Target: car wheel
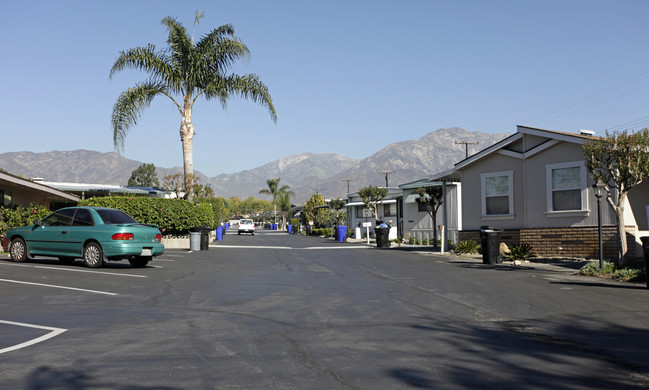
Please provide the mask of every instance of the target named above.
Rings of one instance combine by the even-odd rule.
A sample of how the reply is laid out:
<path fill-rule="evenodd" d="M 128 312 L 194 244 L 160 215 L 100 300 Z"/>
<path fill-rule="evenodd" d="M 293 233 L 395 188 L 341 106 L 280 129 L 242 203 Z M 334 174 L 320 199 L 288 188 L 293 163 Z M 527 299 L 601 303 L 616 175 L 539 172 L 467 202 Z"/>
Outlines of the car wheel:
<path fill-rule="evenodd" d="M 104 262 L 104 256 L 103 251 L 100 245 L 96 243 L 92 242 L 84 246 L 83 255 L 83 260 L 87 267 L 92 268 L 98 268 L 103 266 Z"/>
<path fill-rule="evenodd" d="M 74 257 L 68 257 L 60 256 L 62 257 L 58 257 L 59 261 L 63 264 L 68 265 L 70 265 L 74 263 L 75 259 Z"/>
<path fill-rule="evenodd" d="M 11 242 L 9 251 L 12 261 L 21 263 L 28 261 L 28 250 L 26 245 L 23 239 L 19 238 L 12 240 Z"/>
<path fill-rule="evenodd" d="M 238 235 L 241 235 L 241 232 L 239 230 Z"/>
<path fill-rule="evenodd" d="M 138 256 L 133 258 L 129 258 L 128 260 L 132 267 L 137 268 L 144 268 L 152 258 L 152 256 Z"/>

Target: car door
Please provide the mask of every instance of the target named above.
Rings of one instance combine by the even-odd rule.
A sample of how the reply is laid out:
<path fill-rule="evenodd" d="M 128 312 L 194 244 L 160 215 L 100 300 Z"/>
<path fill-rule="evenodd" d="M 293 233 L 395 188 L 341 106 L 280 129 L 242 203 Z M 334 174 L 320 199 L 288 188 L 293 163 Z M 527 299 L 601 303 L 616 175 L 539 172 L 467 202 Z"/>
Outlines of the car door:
<path fill-rule="evenodd" d="M 56 211 L 45 218 L 26 237 L 26 241 L 30 251 L 32 254 L 51 255 L 55 256 L 60 255 L 66 255 L 68 252 L 68 246 L 69 234 L 74 214 L 76 209 L 72 208 L 67 208 Z"/>
<path fill-rule="evenodd" d="M 68 250 L 71 255 L 77 256 L 81 256 L 83 243 L 89 238 L 96 238 L 93 234 L 95 224 L 89 209 L 79 208 L 74 215 L 72 226 L 71 226 L 68 239 Z"/>

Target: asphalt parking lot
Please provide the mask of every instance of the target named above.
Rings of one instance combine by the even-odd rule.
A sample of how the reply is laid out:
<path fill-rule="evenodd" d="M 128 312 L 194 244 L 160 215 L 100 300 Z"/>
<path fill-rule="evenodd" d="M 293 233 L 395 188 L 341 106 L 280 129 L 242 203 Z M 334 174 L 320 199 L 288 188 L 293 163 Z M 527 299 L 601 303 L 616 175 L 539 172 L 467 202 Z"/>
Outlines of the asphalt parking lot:
<path fill-rule="evenodd" d="M 12 389 L 95 388 L 120 389 L 228 389 L 251 388 L 277 389 L 472 388 L 622 388 L 637 389 L 649 387 L 649 363 L 646 358 L 649 299 L 644 286 L 579 277 L 570 268 L 544 264 L 485 266 L 479 260 L 436 255 L 428 252 L 384 250 L 329 240 L 262 231 L 254 236 L 228 235 L 205 252 L 169 251 L 140 270 L 124 262 L 110 263 L 102 269 L 87 269 L 80 260 L 68 267 L 46 257 L 21 265 L 0 258 L 0 382 Z"/>

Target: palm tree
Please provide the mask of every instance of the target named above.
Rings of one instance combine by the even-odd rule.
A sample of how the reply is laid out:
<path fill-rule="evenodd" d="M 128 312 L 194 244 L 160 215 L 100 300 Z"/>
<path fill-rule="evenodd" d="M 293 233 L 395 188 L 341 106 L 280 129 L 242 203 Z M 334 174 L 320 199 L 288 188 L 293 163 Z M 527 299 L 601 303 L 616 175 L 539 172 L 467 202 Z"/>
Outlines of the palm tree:
<path fill-rule="evenodd" d="M 149 80 L 139 83 L 120 94 L 113 108 L 112 121 L 114 148 L 119 151 L 123 150 L 125 137 L 130 127 L 136 124 L 143 110 L 149 106 L 154 97 L 161 95 L 168 97 L 181 115 L 180 134 L 183 151 L 185 186 L 188 200 L 193 200 L 192 187 L 189 181 L 193 174 L 193 139 L 195 132 L 192 116 L 193 105 L 201 95 L 206 99 L 218 99 L 224 108 L 228 99 L 234 95 L 250 99 L 267 107 L 274 122 L 278 119 L 268 89 L 255 74 L 239 75 L 227 73 L 235 61 L 247 58 L 250 50 L 235 35 L 232 25 L 223 25 L 211 31 L 194 44 L 193 31 L 191 38 L 183 26 L 175 19 L 168 17 L 162 20 L 168 31 L 168 50 L 157 51 L 154 45 L 150 44 L 145 47 L 137 47 L 120 53 L 110 72 L 111 79 L 116 72 L 129 68 L 144 71 L 150 75 Z M 194 27 L 203 13 L 197 12 Z"/>
<path fill-rule="evenodd" d="M 276 214 L 277 202 L 282 206 L 288 202 L 290 209 L 290 198 L 295 196 L 294 192 L 290 190 L 290 186 L 287 185 L 279 186 L 280 178 L 276 178 L 272 179 L 268 179 L 266 182 L 268 188 L 259 190 L 259 194 L 267 194 L 272 196 L 272 201 L 274 210 L 275 220 L 276 224 Z"/>

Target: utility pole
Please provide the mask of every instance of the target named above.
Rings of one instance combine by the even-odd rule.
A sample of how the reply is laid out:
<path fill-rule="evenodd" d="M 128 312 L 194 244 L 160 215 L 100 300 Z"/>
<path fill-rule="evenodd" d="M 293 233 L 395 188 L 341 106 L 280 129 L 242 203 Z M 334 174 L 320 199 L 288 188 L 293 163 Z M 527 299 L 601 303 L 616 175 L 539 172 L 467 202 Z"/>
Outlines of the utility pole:
<path fill-rule="evenodd" d="M 480 144 L 478 142 L 472 143 L 464 141 L 465 142 L 459 142 L 455 141 L 455 144 L 458 145 L 465 145 L 465 158 L 468 158 L 468 145 L 476 145 Z"/>
<path fill-rule="evenodd" d="M 347 182 L 347 194 L 351 193 L 350 192 L 350 184 L 348 184 L 354 180 L 350 179 L 344 179 L 341 181 Z"/>
<path fill-rule="evenodd" d="M 394 171 L 381 171 L 380 174 L 384 174 L 385 175 L 385 179 L 386 187 L 387 188 L 389 187 L 388 182 L 388 175 L 393 174 L 396 172 Z"/>

